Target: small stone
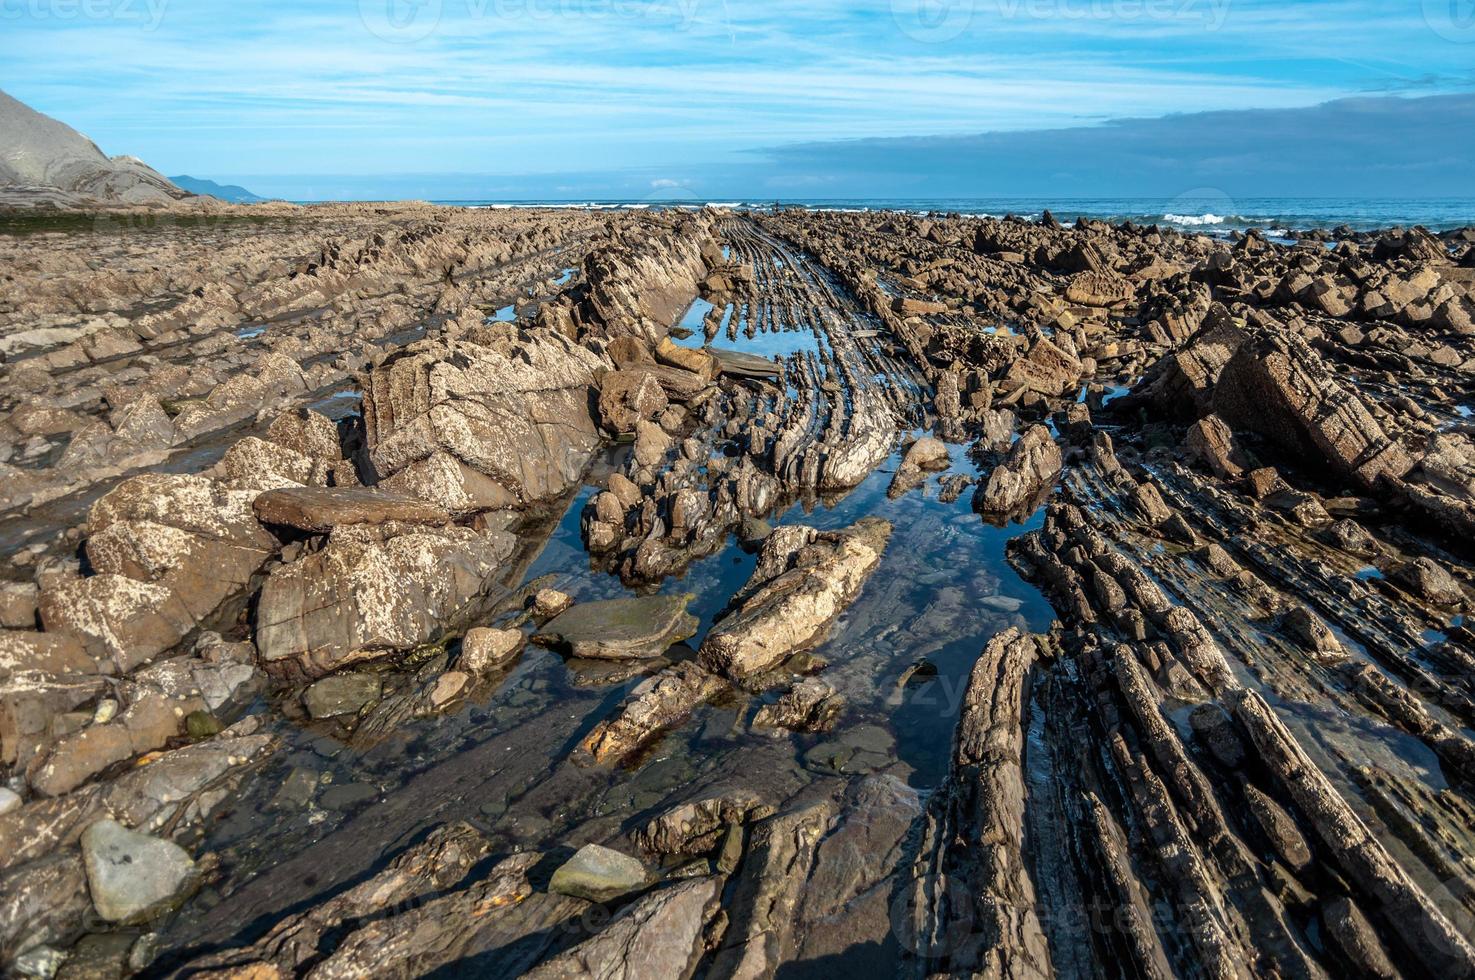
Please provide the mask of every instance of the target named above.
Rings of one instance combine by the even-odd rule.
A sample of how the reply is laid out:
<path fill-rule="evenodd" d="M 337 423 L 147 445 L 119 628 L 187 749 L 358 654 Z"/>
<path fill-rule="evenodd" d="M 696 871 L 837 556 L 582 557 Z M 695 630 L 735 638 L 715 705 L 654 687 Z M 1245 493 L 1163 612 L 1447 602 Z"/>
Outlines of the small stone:
<path fill-rule="evenodd" d="M 93 901 L 99 914 L 109 922 L 126 923 L 145 921 L 172 908 L 182 900 L 195 880 L 195 864 L 187 852 L 172 842 L 132 831 L 110 819 L 103 819 L 89 826 L 81 840 L 85 869 Z"/>
<path fill-rule="evenodd" d="M 11 968 L 15 976 L 43 980 L 49 980 L 57 974 L 66 959 L 67 954 L 50 946 L 41 945 L 32 948 L 12 961 Z"/>
<path fill-rule="evenodd" d="M 203 710 L 197 710 L 188 714 L 185 718 L 186 733 L 193 739 L 204 739 L 221 733 L 223 726 L 210 712 Z"/>
<path fill-rule="evenodd" d="M 457 666 L 474 675 L 482 675 L 504 667 L 513 660 L 524 645 L 524 635 L 520 630 L 508 629 L 495 629 L 482 627 L 470 630 L 463 640 L 461 653 Z"/>
<path fill-rule="evenodd" d="M 0 817 L 18 809 L 22 806 L 22 798 L 15 792 L 8 788 L 0 787 Z"/>
<path fill-rule="evenodd" d="M 589 844 L 580 849 L 572 858 L 553 873 L 549 887 L 550 891 L 601 903 L 609 902 L 644 888 L 652 880 L 649 872 L 639 860 L 601 845 Z"/>
<path fill-rule="evenodd" d="M 533 614 L 541 619 L 550 619 L 564 612 L 574 604 L 574 600 L 567 594 L 554 589 L 540 589 L 533 598 L 532 607 Z"/>
<path fill-rule="evenodd" d="M 93 724 L 107 724 L 116 716 L 119 706 L 117 700 L 105 699 L 99 702 L 94 712 L 93 719 Z"/>
<path fill-rule="evenodd" d="M 456 700 L 465 690 L 470 682 L 470 675 L 459 671 L 448 671 L 440 676 L 437 680 L 429 695 L 431 703 L 437 708 L 443 708 Z"/>
<path fill-rule="evenodd" d="M 304 692 L 303 701 L 313 719 L 325 719 L 357 714 L 363 707 L 378 700 L 382 691 L 381 681 L 377 675 L 365 673 L 343 673 L 329 676 L 314 683 Z"/>

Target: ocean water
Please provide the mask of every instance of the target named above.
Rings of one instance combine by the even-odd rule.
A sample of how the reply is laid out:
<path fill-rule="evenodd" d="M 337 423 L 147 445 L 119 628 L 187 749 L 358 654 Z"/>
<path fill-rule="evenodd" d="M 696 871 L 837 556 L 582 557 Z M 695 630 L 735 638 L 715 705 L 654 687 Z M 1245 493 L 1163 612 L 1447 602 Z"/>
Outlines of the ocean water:
<path fill-rule="evenodd" d="M 765 209 L 777 204 L 846 211 L 896 210 L 914 213 L 954 213 L 1000 217 L 1012 214 L 1034 221 L 1048 208 L 1062 222 L 1073 222 L 1080 216 L 1111 222 L 1128 221 L 1174 227 L 1181 230 L 1216 235 L 1255 228 L 1272 237 L 1289 230 L 1330 229 L 1345 225 L 1359 231 L 1418 225 L 1437 232 L 1475 225 L 1475 198 L 1446 199 L 1245 198 L 1186 195 L 1170 199 L 1138 198 L 1051 199 L 1033 198 L 854 199 L 716 200 L 571 201 L 444 201 L 436 203 L 486 207 L 553 206 L 592 209 L 651 209 L 696 208 L 709 204 L 744 209 Z"/>

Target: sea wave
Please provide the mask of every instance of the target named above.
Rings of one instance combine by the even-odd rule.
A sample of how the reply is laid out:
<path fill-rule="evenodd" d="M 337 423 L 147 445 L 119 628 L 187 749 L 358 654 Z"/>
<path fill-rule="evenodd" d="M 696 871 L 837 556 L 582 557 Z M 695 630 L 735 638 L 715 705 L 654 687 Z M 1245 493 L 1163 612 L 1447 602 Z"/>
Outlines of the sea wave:
<path fill-rule="evenodd" d="M 1163 220 L 1170 223 L 1188 226 L 1222 225 L 1231 220 L 1246 220 L 1235 216 L 1227 217 L 1210 213 L 1199 215 L 1184 215 L 1169 213 L 1163 215 Z"/>

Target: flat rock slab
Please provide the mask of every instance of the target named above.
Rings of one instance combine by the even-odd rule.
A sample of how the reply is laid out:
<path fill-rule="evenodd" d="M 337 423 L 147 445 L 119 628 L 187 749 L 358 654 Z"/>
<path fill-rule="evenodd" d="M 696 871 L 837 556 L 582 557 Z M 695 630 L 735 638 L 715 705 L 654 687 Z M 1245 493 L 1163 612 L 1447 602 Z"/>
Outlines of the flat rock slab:
<path fill-rule="evenodd" d="M 253 506 L 258 519 L 266 524 L 290 527 L 309 532 L 326 533 L 339 526 L 396 522 L 410 524 L 445 525 L 451 518 L 443 508 L 413 497 L 371 489 L 348 487 L 330 488 L 294 487 L 268 491 L 255 498 Z"/>
<path fill-rule="evenodd" d="M 597 902 L 609 902 L 644 888 L 651 881 L 651 875 L 638 859 L 596 844 L 589 844 L 580 849 L 572 858 L 553 873 L 549 886 L 549 891 Z"/>
<path fill-rule="evenodd" d="M 642 659 L 658 657 L 672 645 L 695 635 L 699 621 L 685 610 L 693 597 L 688 594 L 626 598 L 577 604 L 547 623 L 533 641 L 549 647 L 566 651 L 574 657 L 609 660 Z"/>
<path fill-rule="evenodd" d="M 717 360 L 720 372 L 726 375 L 738 377 L 777 379 L 779 373 L 777 364 L 773 360 L 757 355 L 714 347 L 708 347 L 704 349 Z"/>

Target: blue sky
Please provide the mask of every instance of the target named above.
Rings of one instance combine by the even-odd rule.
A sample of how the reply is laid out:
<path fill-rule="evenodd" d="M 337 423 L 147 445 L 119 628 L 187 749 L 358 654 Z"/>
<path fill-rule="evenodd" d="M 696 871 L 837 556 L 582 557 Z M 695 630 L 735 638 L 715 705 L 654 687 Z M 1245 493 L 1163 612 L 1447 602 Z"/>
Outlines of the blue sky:
<path fill-rule="evenodd" d="M 1087 130 L 1111 120 L 1227 110 L 1303 108 L 1350 96 L 1425 96 L 1475 90 L 1475 0 L 812 0 L 784 3 L 755 0 L 298 0 L 0 0 L 0 89 L 86 132 L 109 153 L 131 152 L 168 173 L 190 173 L 287 196 L 388 196 L 487 187 L 482 196 L 710 196 L 867 190 L 884 190 L 846 155 L 853 141 Z M 977 179 L 980 193 L 1037 193 L 1020 174 L 977 156 L 966 170 L 940 168 L 950 190 Z M 1105 161 L 1079 192 L 1124 193 L 1130 184 Z M 886 165 L 940 171 L 911 150 Z M 1161 194 L 1193 177 L 1168 171 Z M 1232 119 L 1253 140 L 1255 116 Z"/>

